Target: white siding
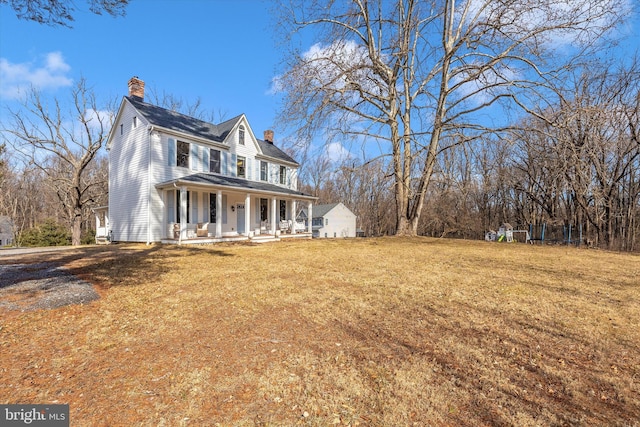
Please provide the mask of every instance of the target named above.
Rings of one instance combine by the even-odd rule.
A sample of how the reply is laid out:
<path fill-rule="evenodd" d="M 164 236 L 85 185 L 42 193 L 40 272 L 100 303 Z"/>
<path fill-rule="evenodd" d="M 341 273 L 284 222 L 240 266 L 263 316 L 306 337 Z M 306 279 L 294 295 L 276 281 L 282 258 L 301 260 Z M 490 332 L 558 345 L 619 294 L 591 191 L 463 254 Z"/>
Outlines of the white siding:
<path fill-rule="evenodd" d="M 259 175 L 256 179 L 253 168 L 250 171 L 249 167 L 254 168 L 256 154 L 258 153 L 257 144 L 252 134 L 249 130 L 250 128 L 245 120 L 241 120 L 236 128 L 227 139 L 229 143 L 230 151 L 238 156 L 245 157 L 246 161 L 245 166 L 246 167 L 245 178 L 252 180 L 259 180 Z M 244 138 L 245 142 L 244 145 L 240 145 L 238 135 L 240 125 L 244 126 L 245 132 Z M 233 167 L 235 171 L 236 166 L 234 163 Z"/>
<path fill-rule="evenodd" d="M 109 189 L 110 223 L 115 241 L 156 242 L 167 236 L 168 226 L 166 192 L 156 189 L 157 184 L 170 181 L 198 172 L 209 172 L 208 152 L 211 147 L 221 151 L 221 174 L 235 176 L 236 164 L 232 160 L 240 156 L 246 157 L 246 179 L 260 181 L 260 160 L 256 160 L 258 145 L 246 121 L 241 121 L 245 128 L 245 145 L 238 144 L 238 127 L 233 131 L 224 145 L 209 143 L 205 141 L 181 138 L 155 130 L 149 131 L 149 123 L 125 100 L 122 113 L 114 127 L 109 155 Z M 190 167 L 170 166 L 170 140 L 190 143 Z M 227 211 L 221 214 L 227 218 L 222 230 L 235 230 L 237 226 L 237 211 L 231 212 L 231 205 L 245 204 L 245 194 L 224 193 Z M 198 219 L 208 223 L 208 193 L 196 189 L 198 195 L 197 204 L 192 206 L 197 212 Z M 279 164 L 269 160 L 268 182 L 279 185 Z M 297 170 L 287 167 L 288 183 L 291 188 L 297 188 Z M 259 226 L 257 206 L 251 206 L 250 227 Z M 137 126 L 133 127 L 133 116 L 137 116 Z M 120 124 L 124 125 L 121 136 Z"/>
<path fill-rule="evenodd" d="M 291 171 L 291 184 L 290 188 L 294 190 L 297 190 L 298 178 L 298 172 L 297 168 L 292 168 Z"/>
<path fill-rule="evenodd" d="M 347 207 L 340 203 L 328 212 L 323 218 L 323 227 L 319 229 L 319 237 L 322 238 L 326 237 L 329 238 L 337 237 L 335 238 L 356 237 L 356 217 Z"/>
<path fill-rule="evenodd" d="M 115 130 L 109 154 L 109 188 L 110 224 L 114 241 L 132 241 L 147 242 L 147 222 L 148 154 L 147 123 L 126 101 L 119 122 L 115 124 Z M 137 127 L 133 127 L 133 116 L 137 116 Z M 120 127 L 121 123 L 123 126 L 123 133 L 121 136 Z"/>

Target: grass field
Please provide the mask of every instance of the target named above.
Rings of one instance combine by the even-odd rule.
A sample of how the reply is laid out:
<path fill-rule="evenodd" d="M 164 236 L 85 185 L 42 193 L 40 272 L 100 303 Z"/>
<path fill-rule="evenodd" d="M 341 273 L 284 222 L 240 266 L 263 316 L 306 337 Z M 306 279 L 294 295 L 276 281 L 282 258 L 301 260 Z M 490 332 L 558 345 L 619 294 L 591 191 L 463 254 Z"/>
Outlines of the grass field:
<path fill-rule="evenodd" d="M 295 241 L 260 245 L 222 245 L 199 247 L 116 245 L 2 259 L 1 263 L 56 261 L 97 286 L 101 299 L 88 305 L 33 312 L 0 312 L 0 403 L 70 403 L 71 426 L 269 425 L 456 426 L 640 425 L 640 256 L 572 248 L 498 244 L 450 240 L 385 238 L 379 239 Z"/>

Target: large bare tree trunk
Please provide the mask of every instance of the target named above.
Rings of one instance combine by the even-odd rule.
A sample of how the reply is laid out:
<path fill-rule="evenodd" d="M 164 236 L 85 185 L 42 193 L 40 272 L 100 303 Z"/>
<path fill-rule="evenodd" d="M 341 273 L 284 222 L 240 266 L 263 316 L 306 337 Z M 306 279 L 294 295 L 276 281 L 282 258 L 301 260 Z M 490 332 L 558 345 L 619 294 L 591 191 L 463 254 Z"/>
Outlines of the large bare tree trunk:
<path fill-rule="evenodd" d="M 59 100 L 53 99 L 53 107 L 48 106 L 37 91 L 32 91 L 20 110 L 10 112 L 13 119 L 13 125 L 3 130 L 13 137 L 12 143 L 16 153 L 21 155 L 25 162 L 40 170 L 46 178 L 44 182 L 57 197 L 61 212 L 65 213 L 65 220 L 71 233 L 73 245 L 80 245 L 84 209 L 95 203 L 96 187 L 104 188 L 107 177 L 99 173 L 94 173 L 96 158 L 107 137 L 111 124 L 112 117 L 101 112 L 105 108 L 99 108 L 93 93 L 82 79 L 71 91 L 71 110 L 64 111 Z"/>
<path fill-rule="evenodd" d="M 532 114 L 539 114 L 538 103 L 554 103 L 553 92 L 547 89 L 571 67 L 575 57 L 559 60 L 558 51 L 569 45 L 580 46 L 579 55 L 588 54 L 595 40 L 614 26 L 625 12 L 625 0 L 576 0 L 563 4 L 545 1 L 444 0 L 438 3 L 409 0 L 338 0 L 330 2 L 291 0 L 281 4 L 280 27 L 288 38 L 309 27 L 319 29 L 323 37 L 305 53 L 294 52 L 289 59 L 287 67 L 274 86 L 286 96 L 282 116 L 286 125 L 297 126 L 299 141 L 311 141 L 320 134 L 329 142 L 356 140 L 379 147 L 391 166 L 395 199 L 396 235 L 416 235 L 438 158 L 449 149 L 479 137 L 482 133 L 502 131 L 509 123 L 493 124 L 487 122 L 482 112 L 502 102 Z"/>

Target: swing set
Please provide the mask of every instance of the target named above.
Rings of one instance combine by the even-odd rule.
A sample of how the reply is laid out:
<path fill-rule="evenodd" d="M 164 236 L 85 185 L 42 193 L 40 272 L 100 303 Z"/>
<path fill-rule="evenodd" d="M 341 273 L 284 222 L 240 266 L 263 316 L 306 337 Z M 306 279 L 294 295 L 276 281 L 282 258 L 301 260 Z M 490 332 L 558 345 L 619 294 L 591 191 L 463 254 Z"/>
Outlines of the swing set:
<path fill-rule="evenodd" d="M 550 244 L 560 244 L 580 246 L 583 240 L 583 227 L 581 222 L 577 227 L 573 224 L 553 225 L 548 225 L 545 221 L 541 224 L 529 224 L 530 243 L 534 244 L 539 241 L 541 245 L 546 242 Z"/>

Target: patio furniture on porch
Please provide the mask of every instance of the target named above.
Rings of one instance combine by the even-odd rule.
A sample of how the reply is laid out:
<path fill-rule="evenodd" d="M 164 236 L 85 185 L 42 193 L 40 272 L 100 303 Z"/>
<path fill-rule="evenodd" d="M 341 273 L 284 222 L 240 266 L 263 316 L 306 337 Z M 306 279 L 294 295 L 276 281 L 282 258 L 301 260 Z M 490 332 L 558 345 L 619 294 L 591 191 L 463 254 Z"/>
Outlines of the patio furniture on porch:
<path fill-rule="evenodd" d="M 291 230 L 291 226 L 292 224 L 291 220 L 281 220 L 279 224 L 279 228 L 281 232 L 288 232 Z"/>
<path fill-rule="evenodd" d="M 208 237 L 208 223 L 198 223 L 197 225 L 196 232 L 196 236 L 199 237 Z"/>

